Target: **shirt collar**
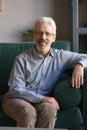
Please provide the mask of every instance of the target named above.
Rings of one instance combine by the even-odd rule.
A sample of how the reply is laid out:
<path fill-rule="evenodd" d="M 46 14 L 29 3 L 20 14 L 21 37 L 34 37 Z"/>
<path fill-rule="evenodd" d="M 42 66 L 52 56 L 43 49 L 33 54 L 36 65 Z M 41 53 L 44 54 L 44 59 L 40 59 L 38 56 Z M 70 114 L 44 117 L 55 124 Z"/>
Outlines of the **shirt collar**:
<path fill-rule="evenodd" d="M 33 56 L 37 58 L 42 58 L 44 57 L 40 57 L 36 51 L 35 49 L 35 45 L 33 48 Z M 54 56 L 53 49 L 51 47 L 49 54 L 47 55 L 51 56 Z"/>

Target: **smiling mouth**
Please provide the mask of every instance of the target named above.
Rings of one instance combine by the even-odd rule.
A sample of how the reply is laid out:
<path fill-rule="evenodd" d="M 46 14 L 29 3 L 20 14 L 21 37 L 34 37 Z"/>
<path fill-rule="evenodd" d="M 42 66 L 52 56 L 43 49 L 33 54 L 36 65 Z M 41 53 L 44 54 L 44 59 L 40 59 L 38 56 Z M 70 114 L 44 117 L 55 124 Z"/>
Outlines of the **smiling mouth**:
<path fill-rule="evenodd" d="M 43 43 L 47 44 L 47 41 L 42 39 L 39 39 L 38 42 L 40 44 L 45 44 Z"/>
<path fill-rule="evenodd" d="M 42 41 L 38 43 L 40 44 L 39 45 L 43 46 L 47 44 L 48 43 Z"/>

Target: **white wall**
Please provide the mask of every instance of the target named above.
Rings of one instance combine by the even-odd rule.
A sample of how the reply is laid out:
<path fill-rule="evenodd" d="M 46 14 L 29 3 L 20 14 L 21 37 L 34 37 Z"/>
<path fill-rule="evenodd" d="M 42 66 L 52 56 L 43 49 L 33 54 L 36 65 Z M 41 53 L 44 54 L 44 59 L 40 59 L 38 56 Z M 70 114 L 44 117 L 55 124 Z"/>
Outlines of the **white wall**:
<path fill-rule="evenodd" d="M 59 26 L 58 28 L 59 30 L 60 36 L 57 37 L 60 39 L 69 39 L 69 16 L 67 12 L 68 12 L 68 7 L 67 5 L 69 0 L 3 0 L 3 10 L 4 11 L 0 12 L 0 42 L 9 42 L 13 41 L 14 42 L 18 41 L 22 41 L 22 37 L 20 32 L 27 28 L 28 26 L 32 26 L 32 25 L 36 19 L 42 16 L 49 16 L 53 17 Z M 65 13 L 64 11 L 64 15 L 63 17 L 63 13 L 60 12 L 63 11 L 63 9 L 64 8 Z M 66 29 L 66 21 L 68 25 Z M 64 5 L 62 9 L 62 3 Z M 60 32 L 63 30 L 64 32 Z M 62 25 L 63 22 L 63 27 Z M 65 6 L 66 4 L 66 8 Z M 61 28 L 62 26 L 63 28 Z M 62 29 L 64 28 L 64 30 Z M 66 32 L 67 30 L 67 34 Z M 64 35 L 61 35 L 62 34 Z"/>
<path fill-rule="evenodd" d="M 53 2 L 55 0 L 3 0 L 3 10 L 4 11 L 0 12 L 0 41 L 20 41 L 22 40 L 21 35 L 21 33 L 20 32 L 24 30 L 27 27 L 32 25 L 32 24 L 38 17 L 43 16 L 52 16 L 53 14 L 53 6 L 52 8 Z"/>

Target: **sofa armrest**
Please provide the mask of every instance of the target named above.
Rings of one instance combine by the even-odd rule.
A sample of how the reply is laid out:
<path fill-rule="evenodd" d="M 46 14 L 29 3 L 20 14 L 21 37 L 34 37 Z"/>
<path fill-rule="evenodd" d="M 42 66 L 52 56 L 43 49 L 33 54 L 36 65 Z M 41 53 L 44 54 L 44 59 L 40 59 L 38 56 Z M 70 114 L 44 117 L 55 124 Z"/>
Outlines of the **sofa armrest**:
<path fill-rule="evenodd" d="M 83 117 L 86 128 L 87 128 L 87 113 L 86 115 L 87 111 L 87 67 L 85 67 L 84 72 L 84 79 L 83 92 Z"/>
<path fill-rule="evenodd" d="M 60 77 L 55 86 L 54 89 L 53 93 L 55 98 L 58 102 L 60 107 L 64 109 L 69 109 L 73 107 L 77 107 L 80 103 L 82 98 L 82 93 L 81 89 L 77 89 L 72 87 L 71 82 L 71 76 L 65 73 L 63 73 Z"/>

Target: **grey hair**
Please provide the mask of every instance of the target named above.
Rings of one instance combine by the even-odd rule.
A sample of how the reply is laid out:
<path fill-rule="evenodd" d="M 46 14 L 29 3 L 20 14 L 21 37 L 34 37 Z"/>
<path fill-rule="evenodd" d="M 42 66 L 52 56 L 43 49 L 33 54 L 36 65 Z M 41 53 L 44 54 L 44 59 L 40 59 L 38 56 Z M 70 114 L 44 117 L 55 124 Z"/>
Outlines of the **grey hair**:
<path fill-rule="evenodd" d="M 57 35 L 56 34 L 56 24 L 54 20 L 52 19 L 54 18 L 48 17 L 42 17 L 36 21 L 34 27 L 33 26 L 33 30 L 35 33 L 35 28 L 37 24 L 42 23 L 49 23 L 53 28 L 53 34 Z"/>

